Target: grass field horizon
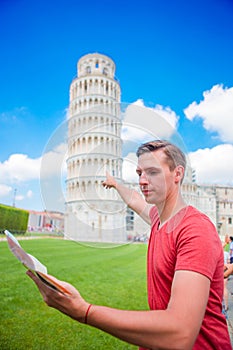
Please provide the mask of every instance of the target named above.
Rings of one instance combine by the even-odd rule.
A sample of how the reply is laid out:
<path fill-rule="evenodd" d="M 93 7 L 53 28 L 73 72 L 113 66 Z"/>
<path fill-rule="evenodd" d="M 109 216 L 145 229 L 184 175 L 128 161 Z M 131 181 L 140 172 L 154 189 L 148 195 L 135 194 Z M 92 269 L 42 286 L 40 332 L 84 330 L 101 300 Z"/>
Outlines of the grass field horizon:
<path fill-rule="evenodd" d="M 104 248 L 94 247 L 63 239 L 39 238 L 19 242 L 25 251 L 35 256 L 48 268 L 48 273 L 53 275 L 74 285 L 88 302 L 122 309 L 143 310 L 148 309 L 146 290 L 146 256 L 147 244 L 131 244 Z M 105 349 L 112 350 L 138 349 L 136 346 L 130 345 L 98 330 L 78 323 L 55 310 L 47 307 L 33 282 L 25 274 L 26 270 L 8 249 L 7 242 L 0 242 L 0 255 L 1 287 L 0 310 L 1 321 L 0 328 L 0 350 L 43 349 L 49 350 L 58 349 L 72 350 L 77 349 L 84 350 Z"/>

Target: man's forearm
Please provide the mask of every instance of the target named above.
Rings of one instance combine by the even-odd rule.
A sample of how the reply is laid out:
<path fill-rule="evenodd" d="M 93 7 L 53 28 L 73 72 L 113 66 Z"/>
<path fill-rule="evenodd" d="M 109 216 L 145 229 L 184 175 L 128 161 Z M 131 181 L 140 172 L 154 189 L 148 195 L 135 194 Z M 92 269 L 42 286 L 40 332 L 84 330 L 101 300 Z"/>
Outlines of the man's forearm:
<path fill-rule="evenodd" d="M 128 206 L 134 210 L 134 208 L 137 204 L 137 199 L 140 200 L 142 200 L 142 198 L 139 193 L 135 190 L 127 187 L 124 185 L 120 183 L 116 183 L 116 184 L 115 188 L 123 200 Z"/>
<path fill-rule="evenodd" d="M 167 310 L 159 311 L 130 311 L 113 309 L 106 307 L 93 305 L 90 310 L 87 321 L 87 324 L 106 332 L 122 340 L 135 345 L 145 347 L 151 349 L 167 349 L 172 347 L 174 349 L 188 349 L 187 342 L 188 335 L 185 331 L 185 326 L 181 324 L 183 322 L 177 322 L 176 317 L 171 317 L 171 313 Z"/>
<path fill-rule="evenodd" d="M 149 212 L 150 206 L 151 205 L 148 205 L 144 199 L 136 190 L 132 189 L 129 188 L 120 183 L 116 183 L 115 188 L 124 202 L 144 220 L 149 224 L 150 224 Z"/>

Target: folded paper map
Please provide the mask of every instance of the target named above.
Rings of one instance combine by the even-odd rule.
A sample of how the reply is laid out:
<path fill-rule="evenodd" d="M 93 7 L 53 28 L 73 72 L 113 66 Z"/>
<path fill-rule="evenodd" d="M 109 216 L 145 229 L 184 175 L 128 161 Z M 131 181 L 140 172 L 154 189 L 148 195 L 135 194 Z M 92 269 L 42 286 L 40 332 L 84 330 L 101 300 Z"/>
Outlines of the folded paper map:
<path fill-rule="evenodd" d="M 30 270 L 38 276 L 44 283 L 48 285 L 52 288 L 64 294 L 66 294 L 70 295 L 70 292 L 63 286 L 57 282 L 51 277 L 47 274 L 47 268 L 37 259 L 33 256 L 25 252 L 14 235 L 9 232 L 10 231 L 5 230 L 6 238 L 7 236 L 8 245 L 11 251 L 15 256 L 26 268 Z"/>

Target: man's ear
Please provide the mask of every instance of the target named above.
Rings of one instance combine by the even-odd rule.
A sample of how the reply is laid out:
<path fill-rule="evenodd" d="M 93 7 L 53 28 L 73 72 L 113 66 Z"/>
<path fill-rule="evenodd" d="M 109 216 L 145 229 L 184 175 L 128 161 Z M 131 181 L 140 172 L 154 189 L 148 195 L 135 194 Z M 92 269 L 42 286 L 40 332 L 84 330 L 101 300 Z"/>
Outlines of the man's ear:
<path fill-rule="evenodd" d="M 183 166 L 179 165 L 175 168 L 174 172 L 175 176 L 175 182 L 178 183 L 178 182 L 181 183 L 184 176 L 184 170 Z"/>

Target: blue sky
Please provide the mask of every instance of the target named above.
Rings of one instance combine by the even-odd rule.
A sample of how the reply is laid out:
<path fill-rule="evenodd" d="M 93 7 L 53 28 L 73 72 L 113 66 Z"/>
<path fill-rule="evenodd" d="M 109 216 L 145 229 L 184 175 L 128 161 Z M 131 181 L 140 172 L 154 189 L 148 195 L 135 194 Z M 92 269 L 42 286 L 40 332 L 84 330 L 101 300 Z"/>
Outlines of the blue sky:
<path fill-rule="evenodd" d="M 173 123 L 173 127 L 181 137 L 188 153 L 191 164 L 196 169 L 197 179 L 200 183 L 206 182 L 233 185 L 233 47 L 232 43 L 233 31 L 233 2 L 229 0 L 213 0 L 167 1 L 163 0 L 127 1 L 119 0 L 115 2 L 105 0 L 84 2 L 75 0 L 57 1 L 1 0 L 0 5 L 0 138 L 1 142 L 0 161 L 0 203 L 12 205 L 14 199 L 17 207 L 39 210 L 46 208 L 46 201 L 43 197 L 44 186 L 40 177 L 41 167 L 41 157 L 49 151 L 48 144 L 58 132 L 66 119 L 70 83 L 77 73 L 76 65 L 79 58 L 86 54 L 97 52 L 110 56 L 116 62 L 116 76 L 120 83 L 122 92 L 121 101 L 127 104 L 133 104 L 154 111 Z"/>

